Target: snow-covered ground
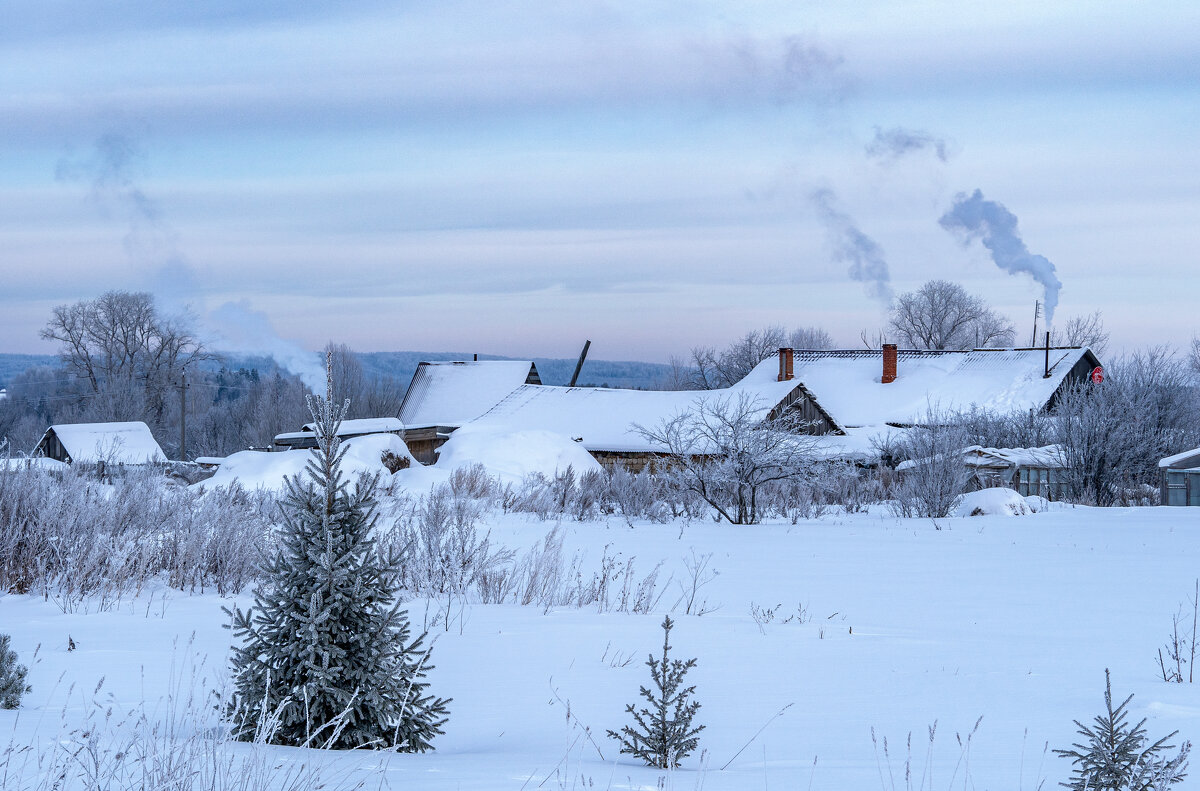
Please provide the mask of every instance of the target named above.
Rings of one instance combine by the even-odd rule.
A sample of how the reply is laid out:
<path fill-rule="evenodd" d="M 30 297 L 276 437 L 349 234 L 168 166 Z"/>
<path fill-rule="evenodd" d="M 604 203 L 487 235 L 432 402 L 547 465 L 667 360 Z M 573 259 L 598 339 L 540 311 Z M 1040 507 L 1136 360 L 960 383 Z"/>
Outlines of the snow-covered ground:
<path fill-rule="evenodd" d="M 1152 738 L 1178 728 L 1184 738 L 1200 738 L 1200 684 L 1166 684 L 1159 677 L 1156 654 L 1200 572 L 1200 508 L 1093 509 L 1075 508 L 1023 516 L 901 520 L 881 515 L 834 516 L 795 525 L 641 524 L 563 522 L 568 550 L 635 556 L 639 576 L 664 560 L 660 581 L 673 577 L 651 615 L 468 604 L 436 631 L 432 691 L 453 698 L 447 732 L 426 755 L 326 754 L 271 747 L 272 760 L 334 762 L 338 772 L 384 779 L 393 788 L 452 789 L 618 788 L 741 789 L 862 789 L 904 787 L 905 738 L 912 732 L 913 788 L 961 788 L 1006 789 L 1052 788 L 1068 774 L 1067 762 L 1043 752 L 1075 741 L 1073 719 L 1090 720 L 1103 705 L 1104 668 L 1112 669 L 1115 696 L 1135 693 L 1133 716 L 1146 717 Z M 229 642 L 223 599 L 156 589 L 108 612 L 62 612 L 53 602 L 16 594 L 0 597 L 0 631 L 9 632 L 34 688 L 19 711 L 0 711 L 0 743 L 50 745 L 63 725 L 83 722 L 95 699 L 122 712 L 141 708 L 160 717 L 171 689 L 192 685 L 191 665 L 204 662 L 203 687 L 221 684 Z M 623 708 L 647 680 L 646 655 L 661 646 L 660 622 L 675 606 L 674 655 L 699 659 L 688 679 L 697 686 L 702 750 L 660 783 L 660 773 L 633 763 L 603 733 L 627 723 Z M 518 549 L 539 541 L 554 524 L 520 516 L 493 516 L 488 523 L 493 539 Z M 715 611 L 699 616 L 683 614 L 679 585 L 689 580 L 684 561 L 708 554 L 716 575 L 696 596 Z M 420 600 L 409 609 L 418 628 L 427 615 Z M 928 725 L 938 724 L 927 768 Z M 882 754 L 882 738 L 889 740 L 890 765 Z"/>

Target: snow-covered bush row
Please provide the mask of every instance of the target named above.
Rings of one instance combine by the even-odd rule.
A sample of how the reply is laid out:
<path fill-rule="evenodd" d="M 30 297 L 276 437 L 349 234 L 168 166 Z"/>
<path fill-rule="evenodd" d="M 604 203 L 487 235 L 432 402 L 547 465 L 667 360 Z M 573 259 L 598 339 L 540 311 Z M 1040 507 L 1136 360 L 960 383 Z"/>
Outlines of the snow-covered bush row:
<path fill-rule="evenodd" d="M 412 597 L 425 597 L 444 602 L 443 614 L 448 615 L 452 602 L 507 603 L 550 609 L 556 607 L 594 607 L 600 612 L 649 612 L 662 594 L 658 580 L 659 566 L 639 575 L 633 557 L 624 558 L 605 550 L 597 561 L 580 552 L 568 561 L 564 554 L 561 530 L 555 528 L 524 553 L 494 544 L 489 533 L 479 527 L 487 512 L 513 495 L 511 487 L 502 488 L 478 466 L 458 470 L 447 483 L 435 487 L 426 495 L 394 504 L 392 523 L 384 528 L 380 539 L 381 551 L 400 554 L 400 588 Z M 576 490 L 563 484 L 574 475 L 564 475 L 553 481 L 521 488 L 538 493 L 538 501 L 548 501 L 568 491 L 574 493 L 558 501 L 565 511 L 578 502 Z"/>
<path fill-rule="evenodd" d="M 35 469 L 0 469 L 0 590 L 22 593 L 31 592 L 57 600 L 65 607 L 72 607 L 85 597 L 98 597 L 103 606 L 159 577 L 178 590 L 202 591 L 212 588 L 225 595 L 242 589 L 252 578 L 268 532 L 273 498 L 233 487 L 209 498 L 168 482 L 159 470 L 133 470 L 112 484 L 100 483 L 76 469 L 51 474 Z"/>

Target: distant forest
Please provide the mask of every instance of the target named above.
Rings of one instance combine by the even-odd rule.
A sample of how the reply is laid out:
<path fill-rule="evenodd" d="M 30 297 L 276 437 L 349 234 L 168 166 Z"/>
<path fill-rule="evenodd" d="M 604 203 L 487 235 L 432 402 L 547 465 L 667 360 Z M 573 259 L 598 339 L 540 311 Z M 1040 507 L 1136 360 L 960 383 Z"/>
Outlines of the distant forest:
<path fill-rule="evenodd" d="M 669 379 L 671 371 L 670 365 L 632 361 L 612 361 L 587 359 L 580 377 L 580 385 L 632 389 L 656 389 Z M 468 353 L 397 351 L 358 353 L 359 360 L 368 375 L 391 377 L 407 384 L 420 361 L 471 360 L 473 355 Z M 59 364 L 58 355 L 41 355 L 0 353 L 0 389 L 9 387 L 15 378 L 31 368 L 41 366 L 53 367 Z M 545 385 L 567 385 L 578 359 L 536 358 L 518 358 L 489 355 L 479 355 L 480 360 L 533 359 Z M 269 357 L 219 353 L 220 360 L 206 361 L 202 367 L 214 371 L 224 368 L 232 370 L 257 370 L 262 374 L 274 372 L 279 366 Z"/>

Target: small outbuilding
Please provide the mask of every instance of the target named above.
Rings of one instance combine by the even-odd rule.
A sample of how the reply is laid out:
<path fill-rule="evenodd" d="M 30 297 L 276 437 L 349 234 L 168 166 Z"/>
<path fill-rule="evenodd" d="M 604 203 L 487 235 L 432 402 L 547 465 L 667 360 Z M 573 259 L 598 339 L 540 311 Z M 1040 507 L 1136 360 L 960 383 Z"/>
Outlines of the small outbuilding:
<path fill-rule="evenodd" d="M 32 455 L 45 457 L 66 463 L 76 463 L 112 465 L 137 465 L 167 462 L 167 458 L 144 422 L 113 422 L 106 423 L 55 424 L 49 427 L 35 447 Z"/>
<path fill-rule="evenodd" d="M 1200 447 L 1167 457 L 1159 461 L 1161 504 L 1171 506 L 1200 506 Z"/>

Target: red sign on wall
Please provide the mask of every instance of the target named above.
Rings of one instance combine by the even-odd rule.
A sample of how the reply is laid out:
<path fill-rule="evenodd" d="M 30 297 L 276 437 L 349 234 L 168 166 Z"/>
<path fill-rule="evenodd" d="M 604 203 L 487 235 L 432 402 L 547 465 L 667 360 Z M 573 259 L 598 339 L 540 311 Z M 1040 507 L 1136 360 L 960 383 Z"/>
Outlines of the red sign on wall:
<path fill-rule="evenodd" d="M 1090 376 L 1091 381 L 1096 384 L 1102 383 L 1104 379 L 1104 372 L 1102 366 L 1097 366 L 1091 371 Z"/>

